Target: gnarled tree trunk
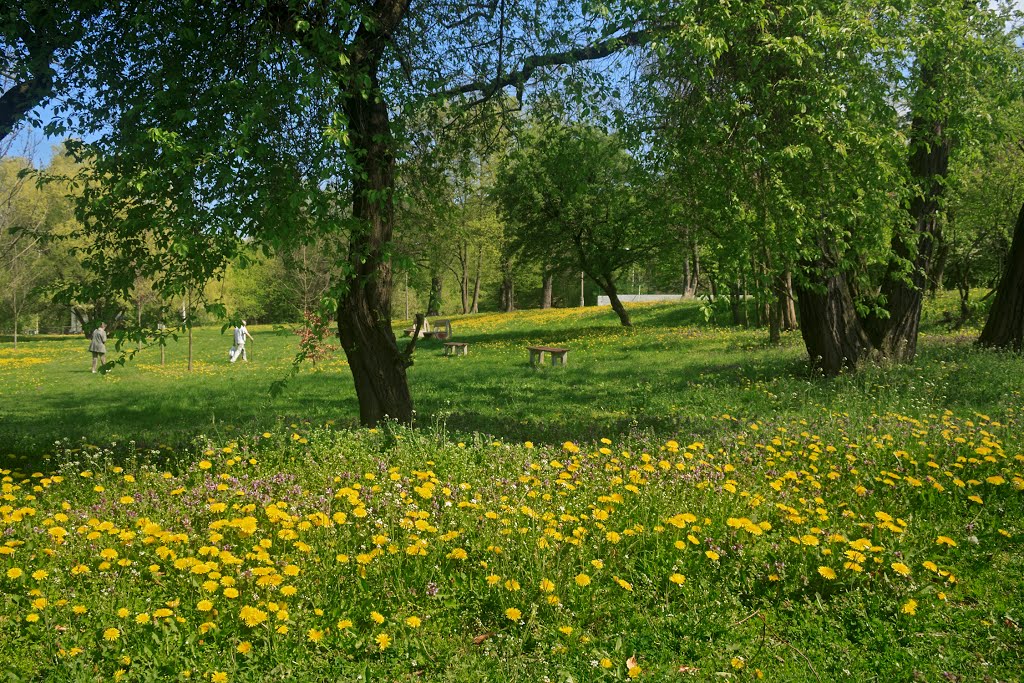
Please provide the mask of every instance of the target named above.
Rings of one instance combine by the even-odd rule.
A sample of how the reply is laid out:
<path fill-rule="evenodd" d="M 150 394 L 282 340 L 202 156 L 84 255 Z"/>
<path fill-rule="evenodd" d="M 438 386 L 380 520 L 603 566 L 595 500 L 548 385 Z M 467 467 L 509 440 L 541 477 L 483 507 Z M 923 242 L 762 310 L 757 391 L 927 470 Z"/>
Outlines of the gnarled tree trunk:
<path fill-rule="evenodd" d="M 392 269 L 384 251 L 392 236 L 394 213 L 392 192 L 394 188 L 394 160 L 391 151 L 393 145 L 386 103 L 380 98 L 355 96 L 346 100 L 345 108 L 353 147 L 366 151 L 361 161 L 363 175 L 356 174 L 353 189 L 353 217 L 363 223 L 351 242 L 349 259 L 354 274 L 349 278 L 347 290 L 338 307 L 339 338 L 352 372 L 359 404 L 361 424 L 375 425 L 387 417 L 403 423 L 412 423 L 413 406 L 406 373 L 407 360 L 399 349 L 390 324 Z M 375 70 L 370 70 L 373 93 L 379 89 Z"/>
<path fill-rule="evenodd" d="M 845 277 L 833 274 L 825 276 L 823 284 L 819 287 L 802 284 L 796 286 L 801 331 L 812 365 L 830 376 L 838 374 L 845 368 L 854 368 L 872 352 L 872 346 L 855 308 Z"/>
<path fill-rule="evenodd" d="M 470 312 L 475 314 L 479 312 L 479 301 L 481 289 L 483 252 L 482 248 L 478 250 L 475 270 L 475 274 L 473 290 L 472 303 Z"/>
<path fill-rule="evenodd" d="M 911 235 L 894 234 L 891 245 L 895 257 L 887 270 L 881 289 L 888 312 L 886 319 L 876 316 L 868 321 L 868 330 L 873 344 L 885 357 L 902 362 L 912 361 L 915 356 L 924 294 L 932 267 L 932 258 L 941 235 L 940 226 L 940 203 L 944 190 L 949 161 L 950 143 L 943 120 L 931 120 L 926 113 L 915 112 L 911 127 L 911 148 L 910 171 L 920 190 L 909 205 Z M 942 86 L 937 81 L 942 75 L 926 64 L 921 70 L 921 90 L 938 92 Z"/>
<path fill-rule="evenodd" d="M 781 313 L 781 326 L 784 331 L 791 331 L 797 329 L 798 325 L 795 298 L 792 281 L 792 273 L 788 269 L 783 275 L 779 284 L 778 293 L 779 300 L 778 303 Z"/>
<path fill-rule="evenodd" d="M 548 309 L 552 307 L 553 297 L 553 273 L 549 267 L 545 266 L 543 275 L 541 309 Z"/>
<path fill-rule="evenodd" d="M 428 297 L 428 302 L 426 316 L 436 316 L 440 315 L 440 308 L 443 296 L 443 275 L 437 272 L 433 272 L 431 277 L 430 290 Z"/>
<path fill-rule="evenodd" d="M 618 296 L 617 291 L 612 274 L 608 273 L 596 276 L 588 272 L 587 275 L 598 284 L 609 298 L 611 306 L 620 319 L 620 323 L 625 327 L 632 327 L 631 318 Z"/>
<path fill-rule="evenodd" d="M 1009 349 L 1019 352 L 1024 352 L 1024 205 L 1018 215 L 1010 251 L 986 324 L 977 342 L 984 346 Z"/>

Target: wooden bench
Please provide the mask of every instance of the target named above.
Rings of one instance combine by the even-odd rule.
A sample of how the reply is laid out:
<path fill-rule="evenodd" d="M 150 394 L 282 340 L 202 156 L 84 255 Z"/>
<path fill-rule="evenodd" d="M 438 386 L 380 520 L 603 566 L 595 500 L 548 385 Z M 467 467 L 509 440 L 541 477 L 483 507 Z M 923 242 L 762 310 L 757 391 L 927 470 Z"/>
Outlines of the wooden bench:
<path fill-rule="evenodd" d="M 567 355 L 569 350 L 564 348 L 541 346 L 529 346 L 528 349 L 530 353 L 530 363 L 532 367 L 544 363 L 544 354 L 547 353 L 551 355 L 552 365 L 558 364 L 564 367 L 567 363 Z"/>
<path fill-rule="evenodd" d="M 447 342 L 443 344 L 444 350 L 444 356 L 459 355 L 465 356 L 468 355 L 468 342 Z"/>

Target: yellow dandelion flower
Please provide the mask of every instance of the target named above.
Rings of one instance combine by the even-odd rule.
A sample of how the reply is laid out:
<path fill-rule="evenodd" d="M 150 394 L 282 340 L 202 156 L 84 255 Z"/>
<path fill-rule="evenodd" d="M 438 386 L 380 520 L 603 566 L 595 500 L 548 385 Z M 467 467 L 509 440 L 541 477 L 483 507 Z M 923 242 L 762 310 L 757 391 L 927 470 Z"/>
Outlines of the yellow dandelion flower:
<path fill-rule="evenodd" d="M 324 636 L 324 631 L 312 628 L 310 628 L 307 632 L 306 636 L 309 641 L 315 644 L 319 644 L 323 640 Z"/>
<path fill-rule="evenodd" d="M 910 576 L 911 571 L 909 567 L 905 564 L 900 562 L 895 562 L 890 565 L 893 570 L 898 574 L 902 576 L 906 577 Z"/>
<path fill-rule="evenodd" d="M 579 573 L 575 578 L 575 582 L 578 586 L 583 587 L 590 585 L 591 581 L 591 577 L 584 573 Z"/>
<path fill-rule="evenodd" d="M 376 611 L 371 611 L 370 618 L 378 625 L 382 624 L 387 620 L 383 615 Z"/>
<path fill-rule="evenodd" d="M 251 651 L 252 647 L 251 643 L 247 641 L 241 641 L 236 648 L 236 651 L 241 654 L 247 654 Z"/>
<path fill-rule="evenodd" d="M 679 573 L 674 573 L 668 578 L 671 582 L 677 585 L 682 585 L 686 581 L 686 577 Z"/>
<path fill-rule="evenodd" d="M 913 599 L 910 599 L 902 606 L 901 611 L 905 614 L 912 615 L 916 614 L 917 607 L 918 605 L 917 601 Z"/>
<path fill-rule="evenodd" d="M 211 683 L 227 683 L 228 679 L 228 673 L 221 671 L 214 671 L 210 678 Z"/>
<path fill-rule="evenodd" d="M 386 650 L 391 644 L 391 639 L 389 635 L 385 633 L 381 633 L 376 636 L 375 641 L 377 644 L 380 651 Z"/>
<path fill-rule="evenodd" d="M 512 607 L 505 610 L 505 615 L 509 620 L 513 621 L 517 621 L 521 618 L 522 614 L 520 610 L 516 608 Z"/>
<path fill-rule="evenodd" d="M 818 572 L 821 576 L 827 580 L 834 580 L 837 576 L 835 571 L 831 568 L 827 566 L 818 566 Z"/>
<path fill-rule="evenodd" d="M 108 628 L 104 630 L 102 635 L 104 639 L 109 642 L 115 641 L 119 639 L 121 634 L 120 630 L 116 628 Z"/>
<path fill-rule="evenodd" d="M 404 623 L 411 628 L 417 628 L 421 626 L 422 622 L 420 618 L 414 615 L 406 618 Z"/>

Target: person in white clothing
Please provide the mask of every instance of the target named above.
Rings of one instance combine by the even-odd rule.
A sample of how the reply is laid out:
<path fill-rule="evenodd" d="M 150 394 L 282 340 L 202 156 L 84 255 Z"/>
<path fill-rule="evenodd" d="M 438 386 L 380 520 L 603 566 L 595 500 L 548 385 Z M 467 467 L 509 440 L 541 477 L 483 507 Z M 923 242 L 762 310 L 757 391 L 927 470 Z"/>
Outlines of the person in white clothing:
<path fill-rule="evenodd" d="M 245 346 L 246 338 L 252 339 L 247 329 L 245 320 L 241 320 L 241 325 L 234 328 L 234 345 L 232 348 L 232 353 L 230 359 L 231 363 L 235 363 L 240 355 L 245 363 L 248 361 Z"/>

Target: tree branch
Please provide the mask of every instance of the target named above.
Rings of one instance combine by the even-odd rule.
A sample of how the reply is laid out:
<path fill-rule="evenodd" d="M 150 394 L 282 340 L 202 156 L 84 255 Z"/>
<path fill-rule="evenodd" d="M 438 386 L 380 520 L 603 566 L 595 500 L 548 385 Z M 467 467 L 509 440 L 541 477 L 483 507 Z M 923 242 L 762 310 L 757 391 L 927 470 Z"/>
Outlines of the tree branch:
<path fill-rule="evenodd" d="M 27 113 L 52 95 L 53 91 L 53 84 L 52 71 L 48 65 L 43 71 L 34 73 L 31 78 L 16 84 L 10 88 L 0 96 L 0 140 L 12 133 Z"/>
<path fill-rule="evenodd" d="M 415 315 L 415 326 L 411 339 L 402 353 L 403 365 L 407 368 L 412 366 L 413 362 L 412 358 L 415 348 L 418 339 L 426 317 L 420 312 Z"/>
<path fill-rule="evenodd" d="M 439 92 L 446 97 L 452 97 L 480 92 L 482 100 L 488 98 L 507 87 L 514 86 L 519 90 L 523 88 L 537 69 L 554 66 L 567 65 L 604 58 L 609 56 L 625 47 L 633 47 L 647 43 L 656 34 L 652 28 L 627 32 L 621 36 L 612 37 L 589 46 L 578 47 L 561 52 L 529 56 L 524 60 L 521 68 L 489 80 L 478 80 Z"/>

